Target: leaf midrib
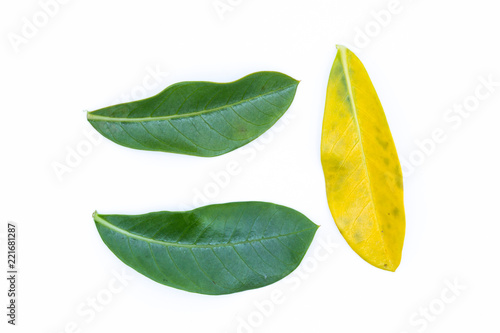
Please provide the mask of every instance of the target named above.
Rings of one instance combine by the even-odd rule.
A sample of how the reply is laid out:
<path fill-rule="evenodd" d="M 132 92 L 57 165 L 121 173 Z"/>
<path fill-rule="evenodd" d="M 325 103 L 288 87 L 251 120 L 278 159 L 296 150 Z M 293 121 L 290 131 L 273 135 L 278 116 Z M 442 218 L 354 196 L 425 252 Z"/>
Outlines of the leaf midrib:
<path fill-rule="evenodd" d="M 265 237 L 258 239 L 254 239 L 237 242 L 229 243 L 223 243 L 214 245 L 210 244 L 183 244 L 172 242 L 163 241 L 157 240 L 134 234 L 128 231 L 118 227 L 112 224 L 101 217 L 96 213 L 94 213 L 94 220 L 98 223 L 114 231 L 124 235 L 128 237 L 143 241 L 148 243 L 152 243 L 159 244 L 165 246 L 169 246 L 191 248 L 210 248 L 227 247 L 231 247 L 242 244 L 247 244 L 259 242 L 264 240 L 277 239 L 281 237 L 285 237 L 297 234 L 311 230 L 315 229 L 317 227 L 313 227 L 290 233 L 269 237 Z"/>
<path fill-rule="evenodd" d="M 179 118 L 186 118 L 190 117 L 218 111 L 226 108 L 230 108 L 237 105 L 243 104 L 262 97 L 274 94 L 278 92 L 285 91 L 288 89 L 297 85 L 297 82 L 278 89 L 259 95 L 254 96 L 250 98 L 241 100 L 237 102 L 220 106 L 215 108 L 207 109 L 199 111 L 183 114 L 178 114 L 166 116 L 154 117 L 130 118 L 116 117 L 112 117 L 93 114 L 92 112 L 87 112 L 87 119 L 90 120 L 106 121 L 111 122 L 143 122 L 150 121 L 167 120 Z"/>

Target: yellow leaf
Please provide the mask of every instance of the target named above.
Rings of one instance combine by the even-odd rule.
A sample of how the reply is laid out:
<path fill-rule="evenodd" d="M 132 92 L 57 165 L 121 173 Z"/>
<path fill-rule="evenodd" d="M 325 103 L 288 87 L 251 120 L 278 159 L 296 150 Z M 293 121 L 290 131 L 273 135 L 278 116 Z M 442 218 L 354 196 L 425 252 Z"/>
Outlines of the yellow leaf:
<path fill-rule="evenodd" d="M 393 140 L 381 103 L 365 68 L 355 54 L 343 46 L 337 46 L 338 51 L 329 77 L 321 143 L 321 159 L 325 177 L 328 202 L 333 217 L 340 232 L 354 251 L 365 260 L 376 267 L 394 272 L 400 263 L 405 231 L 405 217 L 403 197 L 403 185 L 401 167 Z"/>

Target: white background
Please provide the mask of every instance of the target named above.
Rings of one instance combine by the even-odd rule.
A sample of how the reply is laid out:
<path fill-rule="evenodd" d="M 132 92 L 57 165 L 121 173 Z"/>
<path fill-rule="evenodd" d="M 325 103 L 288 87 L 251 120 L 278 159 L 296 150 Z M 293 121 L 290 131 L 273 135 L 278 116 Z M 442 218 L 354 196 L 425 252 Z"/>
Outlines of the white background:
<path fill-rule="evenodd" d="M 488 93 L 480 77 L 500 82 L 500 55 L 498 5 L 492 0 L 462 1 L 402 0 L 394 5 L 388 0 L 339 1 L 325 0 L 291 1 L 239 0 L 153 1 L 61 1 L 48 20 L 38 0 L 2 1 L 0 6 L 0 92 L 1 268 L 5 269 L 5 231 L 8 220 L 18 224 L 19 260 L 18 327 L 6 325 L 6 280 L 0 282 L 1 330 L 11 332 L 220 332 L 340 332 L 344 333 L 499 332 L 500 226 L 497 208 L 500 203 L 499 114 L 500 86 L 496 85 L 488 96 L 478 100 L 474 92 Z M 194 208 L 201 193 L 212 203 L 248 200 L 270 201 L 297 209 L 321 226 L 304 262 L 292 276 L 265 288 L 219 297 L 197 295 L 157 284 L 124 265 L 102 244 L 91 217 L 92 212 L 129 214 Z M 336 228 L 327 205 L 319 153 L 321 127 L 327 79 L 335 54 L 335 44 L 345 44 L 364 62 L 382 101 L 405 172 L 405 195 L 407 231 L 402 262 L 396 273 L 379 270 L 360 259 L 347 245 Z M 261 69 L 279 71 L 301 80 L 294 102 L 281 123 L 258 141 L 226 155 L 210 159 L 127 149 L 104 139 L 89 145 L 85 132 L 100 138 L 87 122 L 85 111 L 156 94 L 172 83 L 189 80 L 231 81 Z M 217 186 L 211 175 L 223 173 L 229 163 L 239 163 L 239 173 Z M 125 274 L 133 278 L 124 285 L 116 281 L 113 274 Z M 451 108 L 465 104 L 472 111 L 460 116 Z M 435 130 L 445 134 L 443 141 L 428 143 Z M 76 149 L 87 149 L 85 157 L 67 160 Z M 53 168 L 64 164 L 71 170 L 58 176 Z M 280 294 L 280 302 L 272 303 L 271 296 Z M 459 283 L 461 289 L 451 290 L 449 284 Z M 91 308 L 92 299 L 96 299 L 98 311 Z M 360 37 L 360 31 L 368 31 L 370 36 Z M 416 143 L 427 142 L 425 150 Z M 38 25 L 33 32 L 28 22 Z"/>

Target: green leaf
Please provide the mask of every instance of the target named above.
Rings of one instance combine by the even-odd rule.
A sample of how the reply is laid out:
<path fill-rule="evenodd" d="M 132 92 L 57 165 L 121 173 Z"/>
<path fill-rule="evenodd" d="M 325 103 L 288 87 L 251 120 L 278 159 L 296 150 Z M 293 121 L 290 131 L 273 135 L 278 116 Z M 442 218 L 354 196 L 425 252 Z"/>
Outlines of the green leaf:
<path fill-rule="evenodd" d="M 153 97 L 139 101 L 111 106 L 88 113 L 87 118 L 94 128 L 107 138 L 121 145 L 136 149 L 169 152 L 207 157 L 216 156 L 229 152 L 246 144 L 264 133 L 278 120 L 291 105 L 299 82 L 288 76 L 275 72 L 257 72 L 232 83 L 194 82 L 183 82 L 172 85 Z"/>
<path fill-rule="evenodd" d="M 120 260 L 140 273 L 162 284 L 191 292 L 215 295 L 232 293 L 262 287 L 278 281 L 290 273 L 298 266 L 305 254 L 318 227 L 302 214 L 290 208 L 265 202 L 237 202 L 232 203 L 204 206 L 187 212 L 157 212 L 141 215 L 101 215 L 95 212 L 93 217 L 100 235 L 107 246 Z"/>

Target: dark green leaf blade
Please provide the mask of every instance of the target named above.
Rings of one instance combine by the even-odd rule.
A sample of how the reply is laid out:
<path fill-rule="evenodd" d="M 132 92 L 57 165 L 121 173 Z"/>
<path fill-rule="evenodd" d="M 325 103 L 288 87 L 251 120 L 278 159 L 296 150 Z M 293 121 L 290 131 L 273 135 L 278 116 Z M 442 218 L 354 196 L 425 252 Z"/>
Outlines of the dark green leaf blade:
<path fill-rule="evenodd" d="M 232 203 L 204 206 L 187 212 L 157 212 L 140 215 L 101 215 L 96 212 L 93 216 L 99 233 L 105 244 L 120 260 L 140 273 L 162 284 L 191 292 L 214 295 L 227 294 L 262 287 L 278 281 L 293 271 L 300 263 L 313 239 L 317 226 L 302 214 L 290 208 L 265 202 L 236 202 Z"/>
<path fill-rule="evenodd" d="M 111 141 L 127 147 L 144 150 L 169 152 L 207 157 L 216 156 L 229 152 L 246 144 L 264 133 L 282 116 L 292 103 L 299 82 L 288 76 L 277 72 L 258 72 L 230 83 L 196 82 L 183 82 L 172 85 L 153 97 L 139 101 L 111 106 L 88 113 L 87 118 L 94 128 Z"/>

